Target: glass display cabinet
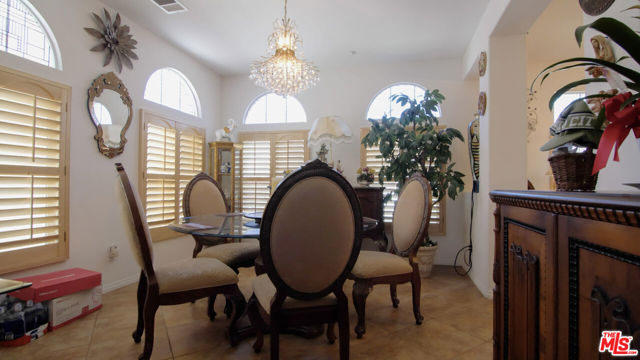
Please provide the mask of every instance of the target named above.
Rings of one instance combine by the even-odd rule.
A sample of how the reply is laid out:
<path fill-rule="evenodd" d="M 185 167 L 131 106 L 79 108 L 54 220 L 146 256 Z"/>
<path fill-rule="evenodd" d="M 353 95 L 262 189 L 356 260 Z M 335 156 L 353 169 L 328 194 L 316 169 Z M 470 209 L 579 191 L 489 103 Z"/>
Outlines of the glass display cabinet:
<path fill-rule="evenodd" d="M 232 142 L 227 142 L 217 141 L 209 143 L 210 160 L 209 169 L 210 174 L 218 183 L 224 192 L 227 202 L 231 208 L 232 213 L 238 208 L 239 203 L 236 199 L 239 189 L 239 185 L 235 182 L 240 179 L 241 169 L 241 146 L 237 145 Z"/>

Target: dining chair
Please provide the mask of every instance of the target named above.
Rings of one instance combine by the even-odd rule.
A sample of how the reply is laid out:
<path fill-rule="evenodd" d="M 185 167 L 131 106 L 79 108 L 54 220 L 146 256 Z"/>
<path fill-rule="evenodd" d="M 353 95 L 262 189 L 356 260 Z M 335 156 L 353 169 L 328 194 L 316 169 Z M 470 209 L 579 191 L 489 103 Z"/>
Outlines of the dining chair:
<path fill-rule="evenodd" d="M 418 248 L 428 231 L 431 205 L 431 192 L 429 183 L 421 174 L 415 173 L 405 184 L 398 197 L 393 216 L 393 222 L 392 237 L 388 251 L 383 252 L 375 251 L 361 251 L 356 263 L 351 271 L 349 278 L 355 281 L 352 293 L 353 302 L 357 315 L 357 323 L 355 330 L 358 338 L 362 338 L 366 331 L 365 324 L 365 309 L 366 299 L 373 286 L 379 284 L 389 284 L 393 308 L 397 308 L 399 303 L 396 292 L 396 284 L 411 282 L 414 318 L 419 326 L 422 322 L 423 317 L 420 312 L 420 295 L 421 281 L 416 256 Z"/>
<path fill-rule="evenodd" d="M 233 329 L 238 319 L 244 310 L 244 298 L 237 285 L 238 276 L 232 269 L 217 259 L 205 258 L 186 259 L 160 266 L 154 266 L 153 260 L 151 236 L 142 205 L 136 190 L 132 187 L 124 168 L 121 163 L 115 163 L 122 187 L 123 194 L 123 207 L 127 208 L 122 211 L 129 234 L 128 238 L 136 261 L 141 268 L 140 278 L 137 292 L 138 314 L 137 326 L 132 335 L 135 343 L 139 343 L 144 332 L 145 338 L 144 350 L 138 359 L 149 359 L 152 353 L 154 338 L 154 326 L 155 314 L 159 306 L 180 304 L 217 294 L 224 294 L 229 296 L 233 303 L 233 311 L 228 332 L 232 346 L 238 342 Z"/>
<path fill-rule="evenodd" d="M 193 252 L 193 257 L 218 259 L 238 273 L 240 267 L 254 267 L 254 261 L 259 253 L 259 243 L 257 239 L 244 239 L 240 242 L 228 242 L 222 238 L 192 235 L 196 243 Z M 185 217 L 213 214 L 223 214 L 229 212 L 230 208 L 223 191 L 219 184 L 211 177 L 202 171 L 194 177 L 186 186 L 183 198 L 183 212 Z M 209 300 L 208 307 L 208 315 L 213 320 L 216 314 L 213 308 L 216 296 L 212 296 Z M 226 301 L 225 312 L 228 318 L 231 314 L 230 300 Z"/>
<path fill-rule="evenodd" d="M 255 277 L 253 284 L 253 293 L 248 303 L 248 314 L 257 334 L 254 350 L 259 353 L 263 344 L 263 332 L 268 329 L 270 333 L 270 352 L 272 360 L 279 359 L 279 335 L 283 328 L 293 326 L 327 324 L 327 338 L 331 344 L 336 338 L 333 329 L 336 322 L 339 326 L 340 359 L 349 359 L 349 334 L 348 301 L 343 291 L 343 285 L 360 252 L 362 223 L 360 206 L 354 190 L 344 177 L 319 160 L 313 160 L 288 176 L 275 190 L 267 205 L 262 219 L 260 233 L 260 252 L 266 273 Z"/>

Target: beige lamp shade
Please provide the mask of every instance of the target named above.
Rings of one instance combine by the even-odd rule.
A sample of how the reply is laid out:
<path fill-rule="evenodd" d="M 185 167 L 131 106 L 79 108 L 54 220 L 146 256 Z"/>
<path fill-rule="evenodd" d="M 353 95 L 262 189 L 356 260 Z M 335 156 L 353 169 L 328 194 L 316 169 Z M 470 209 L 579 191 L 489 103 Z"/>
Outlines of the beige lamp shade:
<path fill-rule="evenodd" d="M 340 143 L 349 142 L 353 134 L 351 129 L 341 117 L 337 116 L 324 116 L 326 117 L 321 117 L 315 120 L 310 131 L 308 140 L 310 144 L 316 145 L 323 142 Z"/>

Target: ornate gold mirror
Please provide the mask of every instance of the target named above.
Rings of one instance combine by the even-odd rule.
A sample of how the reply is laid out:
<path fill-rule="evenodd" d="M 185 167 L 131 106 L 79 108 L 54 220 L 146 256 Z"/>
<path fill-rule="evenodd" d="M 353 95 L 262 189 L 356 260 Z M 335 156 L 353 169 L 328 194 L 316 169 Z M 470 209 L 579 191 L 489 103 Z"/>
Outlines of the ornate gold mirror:
<path fill-rule="evenodd" d="M 126 142 L 125 134 L 131 122 L 132 114 L 132 102 L 127 89 L 122 82 L 113 72 L 101 75 L 93 81 L 88 91 L 88 110 L 91 118 L 97 130 L 97 134 L 93 137 L 97 140 L 99 151 L 108 158 L 112 158 L 122 153 Z"/>

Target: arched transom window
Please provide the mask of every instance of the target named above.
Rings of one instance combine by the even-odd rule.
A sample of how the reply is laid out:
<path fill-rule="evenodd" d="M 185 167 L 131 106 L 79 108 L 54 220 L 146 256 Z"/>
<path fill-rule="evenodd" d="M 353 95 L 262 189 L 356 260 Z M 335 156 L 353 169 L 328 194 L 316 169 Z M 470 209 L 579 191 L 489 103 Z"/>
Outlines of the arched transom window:
<path fill-rule="evenodd" d="M 163 68 L 154 72 L 148 79 L 145 89 L 144 98 L 148 100 L 177 110 L 191 115 L 200 117 L 200 103 L 196 92 L 190 82 L 182 73 L 175 69 L 171 68 Z"/>
<path fill-rule="evenodd" d="M 396 95 L 404 94 L 417 100 L 422 100 L 425 92 L 425 88 L 417 84 L 409 83 L 399 83 L 387 87 L 378 92 L 368 108 L 367 115 L 367 119 L 381 119 L 385 115 L 388 117 L 394 117 L 398 118 L 409 105 L 407 104 L 403 106 L 391 100 L 391 96 Z M 436 115 L 439 117 L 441 113 L 439 110 Z"/>
<path fill-rule="evenodd" d="M 53 68 L 61 69 L 60 59 L 57 54 L 59 53 L 55 39 L 50 29 L 44 20 L 33 6 L 27 0 L 0 0 L 0 50 Z"/>
<path fill-rule="evenodd" d="M 273 93 L 268 93 L 256 98 L 249 106 L 245 114 L 244 124 L 265 124 L 288 123 L 302 123 L 307 121 L 305 110 L 299 101 L 293 96 L 284 97 Z"/>

